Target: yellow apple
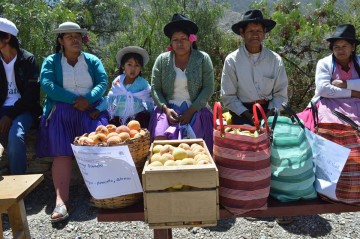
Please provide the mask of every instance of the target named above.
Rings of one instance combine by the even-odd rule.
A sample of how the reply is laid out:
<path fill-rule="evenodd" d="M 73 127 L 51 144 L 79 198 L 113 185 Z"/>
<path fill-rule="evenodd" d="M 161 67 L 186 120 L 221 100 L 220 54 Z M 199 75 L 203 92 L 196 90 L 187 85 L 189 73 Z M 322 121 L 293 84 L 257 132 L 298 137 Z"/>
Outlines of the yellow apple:
<path fill-rule="evenodd" d="M 195 165 L 196 163 L 196 161 L 192 158 L 185 158 L 183 159 L 182 159 L 180 163 L 182 164 L 180 165 Z"/>
<path fill-rule="evenodd" d="M 185 150 L 182 148 L 175 148 L 172 153 L 172 156 L 173 154 L 175 160 L 182 160 L 182 159 L 187 157 L 187 153 L 186 150 Z"/>
<path fill-rule="evenodd" d="M 164 165 L 159 161 L 155 161 L 151 163 L 147 166 L 153 167 L 162 166 Z"/>
<path fill-rule="evenodd" d="M 155 145 L 152 150 L 153 153 L 159 153 L 161 149 L 163 146 L 161 145 Z"/>
<path fill-rule="evenodd" d="M 181 143 L 177 146 L 180 148 L 182 148 L 186 150 L 190 150 L 190 146 L 186 143 Z"/>
<path fill-rule="evenodd" d="M 176 164 L 174 160 L 167 160 L 164 164 L 164 166 L 175 166 Z"/>
<path fill-rule="evenodd" d="M 174 185 L 173 184 L 172 188 L 178 190 L 182 189 L 183 187 L 183 185 L 179 183 L 178 183 Z"/>

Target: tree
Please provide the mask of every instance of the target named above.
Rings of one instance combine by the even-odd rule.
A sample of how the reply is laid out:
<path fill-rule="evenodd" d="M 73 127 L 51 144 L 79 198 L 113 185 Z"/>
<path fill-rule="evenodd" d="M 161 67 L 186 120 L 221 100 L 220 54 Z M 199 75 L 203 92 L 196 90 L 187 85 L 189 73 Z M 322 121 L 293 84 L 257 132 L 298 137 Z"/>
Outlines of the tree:
<path fill-rule="evenodd" d="M 273 6 L 274 11 L 270 14 L 269 7 L 267 1 L 254 4 L 254 8 L 262 9 L 270 17 L 277 22 L 276 26 L 271 32 L 265 41 L 266 46 L 281 55 L 285 63 L 289 81 L 289 102 L 297 112 L 301 111 L 308 103 L 314 94 L 315 84 L 315 71 L 318 60 L 329 54 L 328 44 L 325 39 L 330 35 L 338 24 L 348 22 L 354 24 L 357 29 L 360 27 L 358 15 L 356 9 L 359 10 L 359 0 L 352 0 L 348 1 L 344 8 L 340 8 L 336 5 L 338 1 L 334 0 L 327 0 L 322 4 L 318 1 L 302 7 L 298 1 L 290 0 L 281 0 L 276 2 Z"/>

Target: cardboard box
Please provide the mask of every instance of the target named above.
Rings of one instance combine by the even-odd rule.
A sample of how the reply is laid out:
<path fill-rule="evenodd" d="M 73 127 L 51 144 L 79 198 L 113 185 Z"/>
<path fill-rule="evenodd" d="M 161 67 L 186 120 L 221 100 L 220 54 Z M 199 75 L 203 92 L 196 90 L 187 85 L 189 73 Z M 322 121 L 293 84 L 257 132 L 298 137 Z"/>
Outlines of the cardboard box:
<path fill-rule="evenodd" d="M 189 145 L 196 143 L 204 147 L 211 160 L 211 164 L 197 165 L 162 166 L 154 167 L 148 167 L 149 161 L 146 162 L 142 173 L 142 179 L 144 194 L 144 204 L 145 220 L 151 229 L 159 229 L 179 227 L 192 227 L 215 226 L 219 217 L 219 202 L 218 195 L 219 180 L 217 168 L 206 146 L 205 142 L 201 139 L 185 140 L 157 140 L 153 142 L 150 148 L 150 159 L 152 155 L 152 148 L 156 145 L 162 145 L 169 144 L 177 147 L 181 143 L 188 143 Z M 171 187 L 179 184 L 185 185 L 183 189 L 179 190 L 172 189 Z"/>

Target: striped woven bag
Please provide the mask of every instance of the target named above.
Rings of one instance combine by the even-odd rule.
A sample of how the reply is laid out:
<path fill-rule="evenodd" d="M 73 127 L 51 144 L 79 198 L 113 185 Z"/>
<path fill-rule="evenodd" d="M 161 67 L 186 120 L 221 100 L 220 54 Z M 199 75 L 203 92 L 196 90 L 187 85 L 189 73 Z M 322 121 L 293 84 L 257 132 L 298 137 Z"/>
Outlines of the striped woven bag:
<path fill-rule="evenodd" d="M 321 136 L 327 139 L 350 149 L 351 149 L 350 154 L 341 173 L 340 177 L 336 186 L 336 196 L 338 200 L 345 203 L 354 204 L 360 204 L 360 127 L 356 125 L 357 124 L 344 115 L 340 113 L 335 111 L 333 113 L 346 122 L 352 126 L 333 123 L 318 123 L 317 129 L 317 133 Z"/>
<path fill-rule="evenodd" d="M 267 201 L 270 190 L 270 177 L 271 173 L 270 158 L 270 140 L 269 136 L 270 130 L 268 126 L 266 116 L 263 110 L 259 104 L 255 104 L 253 107 L 255 126 L 233 125 L 223 126 L 221 103 L 217 102 L 214 105 L 214 141 L 213 156 L 219 171 L 219 181 L 220 185 L 219 196 L 219 200 L 220 204 L 233 214 L 238 215 L 245 213 L 252 210 L 267 210 Z M 256 107 L 260 110 L 266 123 L 266 129 L 260 127 Z M 237 134 L 226 132 L 227 128 L 236 129 Z M 249 131 L 254 134 L 258 137 L 238 133 Z M 220 126 L 215 125 L 217 117 L 219 117 Z"/>
<path fill-rule="evenodd" d="M 313 199 L 317 197 L 314 183 L 315 181 L 315 177 L 312 151 L 311 146 L 308 141 L 305 134 L 305 127 L 303 123 L 293 111 L 288 103 L 283 103 L 282 106 L 292 118 L 284 116 L 278 116 L 278 110 L 274 117 L 269 117 L 268 121 L 271 126 L 272 132 L 271 159 L 271 164 L 272 170 L 270 195 L 282 202 L 304 199 Z"/>

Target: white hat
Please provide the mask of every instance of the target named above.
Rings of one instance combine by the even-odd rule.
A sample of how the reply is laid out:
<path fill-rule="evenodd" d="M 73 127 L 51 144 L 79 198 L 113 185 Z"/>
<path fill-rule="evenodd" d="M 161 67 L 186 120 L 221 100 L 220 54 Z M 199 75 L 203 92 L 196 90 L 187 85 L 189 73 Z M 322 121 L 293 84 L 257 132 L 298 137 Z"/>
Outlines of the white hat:
<path fill-rule="evenodd" d="M 128 46 L 118 51 L 116 57 L 117 62 L 120 67 L 122 57 L 126 54 L 129 53 L 136 53 L 142 56 L 143 60 L 143 64 L 144 66 L 148 63 L 149 59 L 149 55 L 147 51 L 144 49 L 140 47 L 136 46 Z"/>
<path fill-rule="evenodd" d="M 53 31 L 53 32 L 57 34 L 62 33 L 69 33 L 74 32 L 84 34 L 88 33 L 86 29 L 79 28 L 81 27 L 76 23 L 72 22 L 65 22 L 61 24 L 60 24 L 58 28 Z"/>
<path fill-rule="evenodd" d="M 18 30 L 15 24 L 9 20 L 5 18 L 0 18 L 0 31 L 2 31 L 8 33 L 12 35 L 17 36 L 18 32 Z"/>

